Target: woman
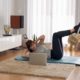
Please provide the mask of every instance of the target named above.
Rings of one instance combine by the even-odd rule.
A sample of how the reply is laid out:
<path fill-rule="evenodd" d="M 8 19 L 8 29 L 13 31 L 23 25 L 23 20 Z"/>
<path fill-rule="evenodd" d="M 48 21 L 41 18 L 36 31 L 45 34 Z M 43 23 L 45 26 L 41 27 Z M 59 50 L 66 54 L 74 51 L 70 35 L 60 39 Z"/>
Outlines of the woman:
<path fill-rule="evenodd" d="M 63 31 L 57 32 L 53 34 L 52 41 L 52 50 L 49 49 L 44 47 L 42 44 L 44 42 L 45 36 L 43 35 L 40 36 L 36 41 L 28 40 L 26 43 L 29 53 L 30 52 L 45 53 L 47 53 L 49 58 L 55 59 L 58 60 L 62 58 L 63 56 L 63 50 L 62 37 L 67 36 L 73 33 L 76 33 L 77 32 L 80 25 L 80 23 L 73 28 L 74 29 Z"/>
<path fill-rule="evenodd" d="M 30 52 L 43 53 L 50 53 L 50 50 L 43 45 L 45 38 L 44 34 L 43 36 L 42 34 L 39 38 L 38 37 L 36 41 L 30 40 L 29 39 L 26 43 L 28 51 Z"/>

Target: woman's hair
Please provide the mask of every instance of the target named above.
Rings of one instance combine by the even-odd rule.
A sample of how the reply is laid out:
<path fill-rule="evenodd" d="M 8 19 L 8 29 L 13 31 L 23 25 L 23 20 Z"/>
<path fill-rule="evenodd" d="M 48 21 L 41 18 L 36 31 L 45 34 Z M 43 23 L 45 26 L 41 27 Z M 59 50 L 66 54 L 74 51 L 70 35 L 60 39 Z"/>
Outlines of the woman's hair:
<path fill-rule="evenodd" d="M 30 52 L 34 52 L 33 51 L 31 48 L 33 41 L 32 40 L 28 40 L 26 43 L 27 48 Z"/>

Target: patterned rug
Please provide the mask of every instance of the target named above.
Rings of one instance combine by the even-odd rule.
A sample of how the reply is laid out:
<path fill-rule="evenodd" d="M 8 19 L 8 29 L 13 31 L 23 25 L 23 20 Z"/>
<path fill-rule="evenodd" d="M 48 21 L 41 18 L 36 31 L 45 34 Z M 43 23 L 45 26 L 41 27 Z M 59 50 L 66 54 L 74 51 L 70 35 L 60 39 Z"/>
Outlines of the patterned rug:
<path fill-rule="evenodd" d="M 37 76 L 44 77 L 48 77 L 55 78 L 53 77 L 58 78 L 67 78 L 73 70 L 75 67 L 75 65 L 65 64 L 56 64 L 48 63 L 46 66 L 34 65 L 29 64 L 27 61 L 17 61 L 13 59 L 11 59 L 4 61 L 0 62 L 0 73 L 16 74 L 26 75 Z"/>

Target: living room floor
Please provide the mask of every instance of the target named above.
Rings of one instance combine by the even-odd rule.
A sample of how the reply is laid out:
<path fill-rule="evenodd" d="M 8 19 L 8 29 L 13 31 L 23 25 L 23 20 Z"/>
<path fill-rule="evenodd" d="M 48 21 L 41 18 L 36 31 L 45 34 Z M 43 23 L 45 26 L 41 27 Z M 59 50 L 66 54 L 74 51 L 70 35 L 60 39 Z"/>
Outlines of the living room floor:
<path fill-rule="evenodd" d="M 17 75 L 11 74 L 4 74 L 0 73 L 0 80 L 64 80 L 66 79 L 54 78 L 48 78 L 40 77 L 26 76 Z M 4 52 L 0 53 L 0 61 L 3 61 L 16 56 L 17 55 L 27 55 L 25 54 L 26 50 L 27 49 L 23 49 L 23 48 L 19 50 L 11 50 Z M 67 45 L 66 47 L 65 45 L 64 50 L 65 55 L 72 56 L 80 56 L 80 51 L 75 51 L 74 48 L 70 51 L 69 47 Z M 67 80 L 79 80 L 80 78 L 80 71 L 78 71 L 77 67 L 69 77 Z M 75 77 L 74 78 L 74 76 L 75 76 Z"/>

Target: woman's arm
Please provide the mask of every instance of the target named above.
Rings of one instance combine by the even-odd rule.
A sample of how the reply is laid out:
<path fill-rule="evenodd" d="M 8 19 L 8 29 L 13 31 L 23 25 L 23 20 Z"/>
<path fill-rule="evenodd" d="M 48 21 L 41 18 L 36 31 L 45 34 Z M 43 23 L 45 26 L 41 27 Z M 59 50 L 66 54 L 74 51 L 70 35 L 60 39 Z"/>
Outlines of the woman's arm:
<path fill-rule="evenodd" d="M 43 42 L 44 44 L 45 37 L 46 36 L 42 35 L 41 36 L 37 38 L 36 43 L 42 44 Z"/>

